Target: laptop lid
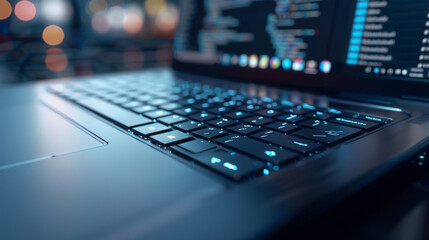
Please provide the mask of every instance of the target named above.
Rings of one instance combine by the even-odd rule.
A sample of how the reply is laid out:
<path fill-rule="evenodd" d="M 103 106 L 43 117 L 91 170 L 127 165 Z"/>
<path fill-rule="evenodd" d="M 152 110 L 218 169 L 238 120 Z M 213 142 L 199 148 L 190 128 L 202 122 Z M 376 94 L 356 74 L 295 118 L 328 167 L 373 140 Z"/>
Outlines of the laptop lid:
<path fill-rule="evenodd" d="M 386 95 L 424 97 L 429 96 L 429 2 L 425 0 L 350 0 L 346 1 L 336 0 L 222 0 L 216 1 L 182 0 L 181 5 L 181 15 L 179 25 L 174 42 L 174 68 L 180 71 L 186 71 L 214 76 L 261 82 L 324 91 L 359 91 Z"/>

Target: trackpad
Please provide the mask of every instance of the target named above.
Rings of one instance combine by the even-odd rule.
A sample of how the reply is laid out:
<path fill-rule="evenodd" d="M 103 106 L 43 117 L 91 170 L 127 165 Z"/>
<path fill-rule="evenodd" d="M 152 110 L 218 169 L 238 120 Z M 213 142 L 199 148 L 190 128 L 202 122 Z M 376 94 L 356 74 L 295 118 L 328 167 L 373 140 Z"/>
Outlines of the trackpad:
<path fill-rule="evenodd" d="M 35 103 L 35 104 L 1 107 L 0 108 L 1 113 L 0 122 L 1 133 L 0 138 L 0 170 L 21 165 L 26 163 L 83 150 L 102 146 L 103 142 L 95 136 L 92 136 L 71 121 L 63 117 L 42 104 Z"/>

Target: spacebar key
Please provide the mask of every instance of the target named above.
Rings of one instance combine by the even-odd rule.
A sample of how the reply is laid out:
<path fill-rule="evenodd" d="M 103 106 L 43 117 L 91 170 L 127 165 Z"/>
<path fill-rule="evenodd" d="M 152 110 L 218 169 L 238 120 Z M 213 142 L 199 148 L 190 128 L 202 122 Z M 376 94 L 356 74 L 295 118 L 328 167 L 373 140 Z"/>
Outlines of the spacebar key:
<path fill-rule="evenodd" d="M 149 119 L 141 116 L 117 106 L 95 98 L 88 98 L 77 102 L 79 104 L 100 115 L 113 121 L 122 127 L 129 128 L 140 125 L 151 123 L 152 121 Z"/>

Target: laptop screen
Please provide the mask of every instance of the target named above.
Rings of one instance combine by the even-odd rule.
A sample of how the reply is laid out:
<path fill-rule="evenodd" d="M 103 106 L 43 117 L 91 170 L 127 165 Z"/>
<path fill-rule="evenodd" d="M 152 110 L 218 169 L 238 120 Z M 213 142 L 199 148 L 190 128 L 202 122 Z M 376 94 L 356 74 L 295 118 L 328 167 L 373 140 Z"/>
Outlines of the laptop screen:
<path fill-rule="evenodd" d="M 174 43 L 175 57 L 177 62 L 213 66 L 217 66 L 217 69 L 230 69 L 282 74 L 288 77 L 287 73 L 294 72 L 295 76 L 318 76 L 336 74 L 363 77 L 375 77 L 400 80 L 428 80 L 429 72 L 429 2 L 425 0 L 256 0 L 221 0 L 217 1 L 183 0 L 181 10 L 181 18 Z"/>

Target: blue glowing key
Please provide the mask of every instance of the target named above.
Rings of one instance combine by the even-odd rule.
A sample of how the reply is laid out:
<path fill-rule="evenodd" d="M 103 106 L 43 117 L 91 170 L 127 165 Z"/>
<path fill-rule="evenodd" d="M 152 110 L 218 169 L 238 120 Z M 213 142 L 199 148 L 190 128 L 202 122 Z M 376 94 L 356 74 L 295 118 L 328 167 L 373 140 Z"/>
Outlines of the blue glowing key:
<path fill-rule="evenodd" d="M 220 163 L 221 161 L 221 159 L 214 157 L 211 158 L 211 163 L 214 164 Z"/>
<path fill-rule="evenodd" d="M 276 152 L 274 151 L 266 151 L 264 152 L 267 156 L 271 157 L 275 157 L 276 156 Z"/>
<path fill-rule="evenodd" d="M 238 170 L 238 167 L 235 165 L 228 162 L 227 162 L 223 164 L 223 166 L 231 170 L 236 171 Z"/>
<path fill-rule="evenodd" d="M 336 109 L 329 109 L 328 112 L 336 114 L 340 114 L 343 112 Z"/>
<path fill-rule="evenodd" d="M 237 135 L 232 135 L 218 139 L 217 138 L 217 142 L 224 146 L 231 148 L 235 150 L 244 152 L 247 154 L 259 159 L 276 164 L 278 164 L 292 160 L 298 156 L 295 153 L 287 150 L 281 149 L 277 147 L 271 146 L 264 142 L 255 140 L 251 138 Z"/>
<path fill-rule="evenodd" d="M 233 152 L 222 149 L 217 149 L 207 150 L 202 152 L 194 153 L 186 150 L 180 146 L 171 147 L 172 152 L 188 157 L 195 161 L 221 173 L 226 176 L 234 180 L 239 180 L 245 177 L 254 173 L 260 172 L 267 167 L 265 163 L 251 158 L 243 155 L 238 152 Z"/>
<path fill-rule="evenodd" d="M 295 141 L 293 143 L 300 146 L 307 147 L 308 145 L 308 144 Z"/>
<path fill-rule="evenodd" d="M 264 175 L 269 175 L 269 170 L 268 169 L 264 169 L 263 172 Z"/>

